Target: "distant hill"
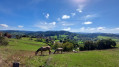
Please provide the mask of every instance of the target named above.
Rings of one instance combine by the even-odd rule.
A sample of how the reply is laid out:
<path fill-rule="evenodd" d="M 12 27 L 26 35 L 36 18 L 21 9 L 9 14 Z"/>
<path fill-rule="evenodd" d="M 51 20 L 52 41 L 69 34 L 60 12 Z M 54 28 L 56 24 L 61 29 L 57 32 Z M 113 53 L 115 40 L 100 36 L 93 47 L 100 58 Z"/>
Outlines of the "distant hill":
<path fill-rule="evenodd" d="M 61 31 L 28 31 L 14 30 L 0 30 L 0 32 L 6 33 L 5 32 L 9 33 L 13 35 L 24 35 L 37 36 L 43 35 L 44 36 L 53 36 L 58 35 L 56 36 L 61 35 L 69 35 L 70 37 L 74 36 L 83 37 L 87 37 L 94 38 L 98 36 L 105 36 L 114 37 L 118 37 L 119 39 L 119 34 L 103 33 L 87 33 L 75 32 Z"/>

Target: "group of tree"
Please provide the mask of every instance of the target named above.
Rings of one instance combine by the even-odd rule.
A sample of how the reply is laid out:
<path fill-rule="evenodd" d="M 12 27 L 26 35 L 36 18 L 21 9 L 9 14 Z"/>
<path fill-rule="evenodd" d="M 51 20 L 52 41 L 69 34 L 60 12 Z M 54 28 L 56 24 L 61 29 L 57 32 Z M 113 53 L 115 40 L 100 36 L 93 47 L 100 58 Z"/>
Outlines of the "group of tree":
<path fill-rule="evenodd" d="M 39 36 L 41 37 L 39 37 L 34 41 L 41 42 L 45 43 L 50 46 L 54 49 L 60 48 L 60 47 L 65 49 L 62 51 L 72 51 L 72 49 L 78 46 L 78 42 L 74 41 L 76 40 L 71 40 L 67 38 L 58 40 L 57 38 L 49 37 Z"/>
<path fill-rule="evenodd" d="M 104 49 L 108 49 L 112 48 L 116 46 L 116 42 L 111 39 L 101 39 L 103 40 L 99 40 L 95 42 L 93 41 L 85 41 L 83 46 L 82 44 L 80 47 L 80 49 L 81 51 L 86 50 L 93 50 L 98 49 L 99 50 Z"/>
<path fill-rule="evenodd" d="M 52 44 L 52 48 L 55 49 L 59 48 L 63 48 L 63 51 L 72 51 L 74 47 L 74 44 L 70 42 L 60 43 L 62 42 L 56 42 L 53 46 Z"/>
<path fill-rule="evenodd" d="M 17 35 L 16 34 L 16 39 L 21 39 L 22 37 L 23 36 Z"/>

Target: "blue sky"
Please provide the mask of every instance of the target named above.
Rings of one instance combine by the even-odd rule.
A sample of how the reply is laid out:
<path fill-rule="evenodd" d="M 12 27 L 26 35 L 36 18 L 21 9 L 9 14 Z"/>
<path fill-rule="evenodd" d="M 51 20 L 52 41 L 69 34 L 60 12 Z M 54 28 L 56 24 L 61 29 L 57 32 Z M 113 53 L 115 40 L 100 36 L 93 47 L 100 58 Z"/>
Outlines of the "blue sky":
<path fill-rule="evenodd" d="M 53 30 L 57 31 L 62 30 L 73 32 L 85 32 L 92 33 L 96 32 L 111 33 L 119 33 L 119 4 L 119 0 L 0 0 L 0 30 L 19 30 L 38 31 L 44 31 Z"/>

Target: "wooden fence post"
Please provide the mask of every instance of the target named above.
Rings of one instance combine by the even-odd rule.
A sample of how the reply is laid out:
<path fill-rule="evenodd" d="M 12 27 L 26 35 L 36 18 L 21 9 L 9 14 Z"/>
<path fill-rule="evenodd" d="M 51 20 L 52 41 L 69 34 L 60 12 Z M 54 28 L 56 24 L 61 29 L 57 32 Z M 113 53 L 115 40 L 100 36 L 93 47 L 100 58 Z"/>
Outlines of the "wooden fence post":
<path fill-rule="evenodd" d="M 14 62 L 13 65 L 13 67 L 19 67 L 19 63 L 18 62 Z"/>

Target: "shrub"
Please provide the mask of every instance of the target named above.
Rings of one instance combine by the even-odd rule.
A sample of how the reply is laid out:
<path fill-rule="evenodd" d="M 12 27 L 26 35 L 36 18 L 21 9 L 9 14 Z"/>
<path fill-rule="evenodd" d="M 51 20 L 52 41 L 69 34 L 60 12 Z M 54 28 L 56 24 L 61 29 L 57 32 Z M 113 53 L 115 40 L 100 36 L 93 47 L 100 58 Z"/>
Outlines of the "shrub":
<path fill-rule="evenodd" d="M 21 39 L 22 37 L 20 35 L 16 35 L 16 39 Z"/>
<path fill-rule="evenodd" d="M 112 41 L 112 46 L 115 47 L 116 46 L 116 42 L 114 41 Z"/>
<path fill-rule="evenodd" d="M 94 50 L 96 48 L 96 44 L 93 43 L 93 41 L 86 41 L 84 44 L 84 49 L 87 50 Z"/>
<path fill-rule="evenodd" d="M 31 36 L 29 39 L 29 40 L 33 40 Z"/>
<path fill-rule="evenodd" d="M 0 37 L 0 46 L 4 46 L 8 45 L 8 41 L 6 37 Z"/>
<path fill-rule="evenodd" d="M 55 42 L 54 46 L 53 44 L 53 49 L 56 49 L 62 47 L 62 43 L 58 42 Z"/>
<path fill-rule="evenodd" d="M 38 37 L 35 41 L 39 42 L 43 42 L 43 39 L 39 38 Z"/>
<path fill-rule="evenodd" d="M 63 50 L 66 51 L 72 51 L 72 50 L 74 47 L 72 43 L 68 42 L 64 43 L 63 44 Z"/>
<path fill-rule="evenodd" d="M 84 46 L 80 46 L 79 49 L 80 51 L 84 51 L 84 49 L 85 51 Z"/>

